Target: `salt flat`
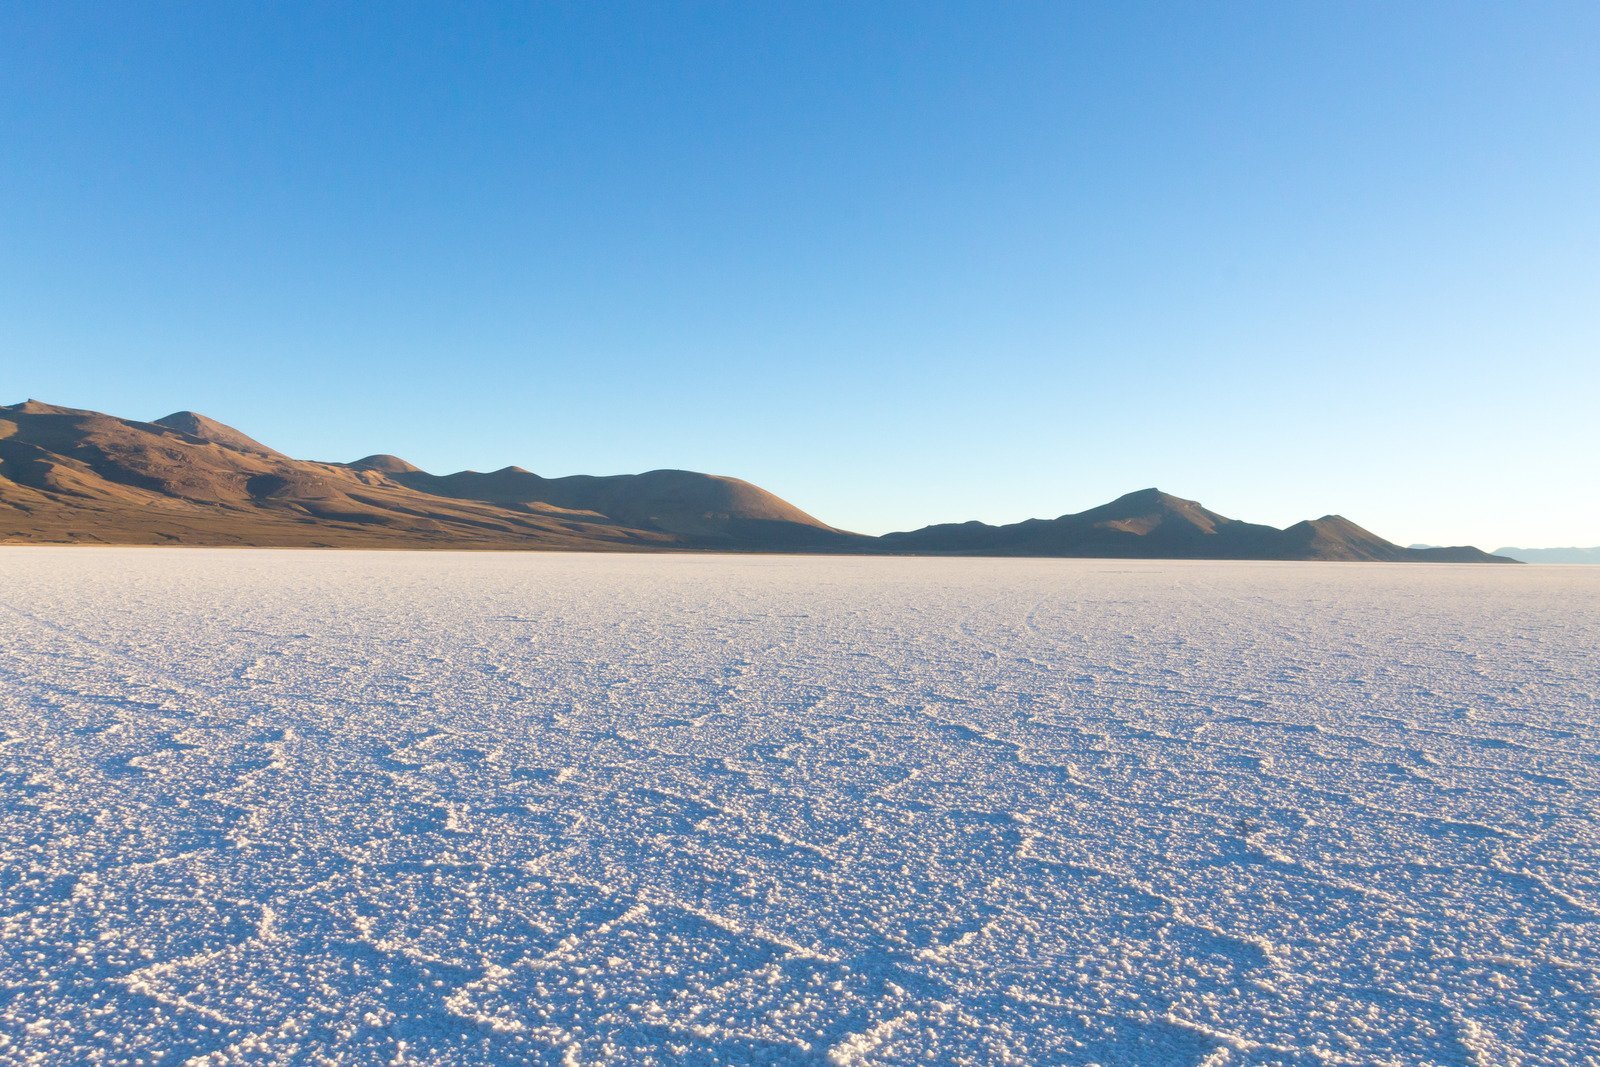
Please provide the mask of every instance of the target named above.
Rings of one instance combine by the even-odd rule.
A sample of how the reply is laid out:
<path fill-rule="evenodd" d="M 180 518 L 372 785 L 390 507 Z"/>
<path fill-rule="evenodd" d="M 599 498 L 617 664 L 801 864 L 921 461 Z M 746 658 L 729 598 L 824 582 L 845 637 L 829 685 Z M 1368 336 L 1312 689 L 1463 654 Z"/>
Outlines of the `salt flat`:
<path fill-rule="evenodd" d="M 58 1064 L 701 1062 L 1244 1064 L 1598 1063 L 1600 1051 L 1600 568 L 8 548 L 0 556 L 0 1062 Z"/>

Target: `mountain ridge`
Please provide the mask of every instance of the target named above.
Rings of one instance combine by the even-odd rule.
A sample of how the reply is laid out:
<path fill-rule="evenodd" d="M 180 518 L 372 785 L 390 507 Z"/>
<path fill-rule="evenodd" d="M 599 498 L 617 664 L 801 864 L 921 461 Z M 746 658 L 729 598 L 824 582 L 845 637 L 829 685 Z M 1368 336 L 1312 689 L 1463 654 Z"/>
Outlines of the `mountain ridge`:
<path fill-rule="evenodd" d="M 1106 558 L 1154 558 L 1428 562 L 1505 562 L 1468 546 L 1419 550 L 1401 548 L 1337 514 L 1300 522 L 1284 529 L 1224 517 L 1196 502 L 1150 488 L 1130 493 L 1098 507 L 1048 520 L 1031 519 L 998 527 L 979 522 L 930 526 L 914 531 L 887 534 L 880 540 L 892 549 L 927 554 L 977 554 Z"/>
<path fill-rule="evenodd" d="M 1196 502 L 1149 487 L 1079 513 L 998 526 L 976 521 L 935 525 L 874 537 L 837 529 L 751 482 L 734 477 L 667 468 L 635 474 L 544 477 L 518 466 L 436 475 L 391 454 L 377 453 L 346 463 L 294 459 L 215 419 L 185 409 L 149 422 L 30 401 L 0 408 L 0 542 L 607 550 L 704 550 L 894 554 L 1449 562 L 1512 562 L 1469 547 L 1404 549 L 1339 516 L 1329 515 L 1281 529 L 1225 517 Z"/>

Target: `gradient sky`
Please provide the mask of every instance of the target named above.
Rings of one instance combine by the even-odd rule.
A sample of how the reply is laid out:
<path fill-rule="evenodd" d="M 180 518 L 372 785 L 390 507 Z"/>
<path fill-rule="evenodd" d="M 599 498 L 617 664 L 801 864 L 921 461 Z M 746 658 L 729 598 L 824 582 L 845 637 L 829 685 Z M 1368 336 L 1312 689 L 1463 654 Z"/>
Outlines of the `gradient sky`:
<path fill-rule="evenodd" d="M 0 403 L 35 398 L 143 419 L 195 408 L 299 457 L 343 460 L 389 450 L 437 472 L 518 464 L 548 475 L 685 467 L 747 477 L 836 525 L 872 532 L 975 517 L 997 522 L 1076 511 L 1149 484 L 1274 525 L 1337 511 L 1400 543 L 1600 544 L 1600 4 L 821 4 L 88 4 L 0 2 Z"/>

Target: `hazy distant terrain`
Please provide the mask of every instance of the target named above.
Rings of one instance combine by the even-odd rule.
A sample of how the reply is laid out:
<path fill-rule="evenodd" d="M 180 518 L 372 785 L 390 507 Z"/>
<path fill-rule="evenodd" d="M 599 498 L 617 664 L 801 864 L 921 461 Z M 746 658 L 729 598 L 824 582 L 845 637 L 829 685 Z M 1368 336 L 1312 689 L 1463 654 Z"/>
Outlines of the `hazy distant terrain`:
<path fill-rule="evenodd" d="M 50 1064 L 727 1062 L 1190 1064 L 1577 1064 L 1600 1054 L 1600 571 L 1525 567 L 1344 567 L 1326 564 L 0 548 L 0 778 L 5 781 L 0 906 L 0 1062 Z"/>
<path fill-rule="evenodd" d="M 1600 547 L 1580 548 L 1576 547 L 1560 548 L 1524 548 L 1509 547 L 1497 549 L 1495 554 L 1528 563 L 1551 564 L 1600 564 Z"/>

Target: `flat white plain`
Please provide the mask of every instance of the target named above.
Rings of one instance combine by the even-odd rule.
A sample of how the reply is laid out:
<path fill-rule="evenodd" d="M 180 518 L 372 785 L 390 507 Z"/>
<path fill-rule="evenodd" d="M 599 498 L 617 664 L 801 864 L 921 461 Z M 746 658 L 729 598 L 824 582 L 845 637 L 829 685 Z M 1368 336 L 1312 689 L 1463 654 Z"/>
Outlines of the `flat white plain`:
<path fill-rule="evenodd" d="M 1600 568 L 11 548 L 0 559 L 0 1062 L 54 1064 L 709 1062 L 1232 1064 L 1600 1063 Z"/>

